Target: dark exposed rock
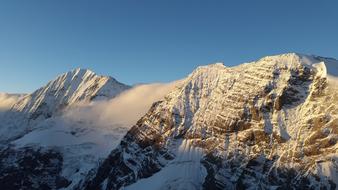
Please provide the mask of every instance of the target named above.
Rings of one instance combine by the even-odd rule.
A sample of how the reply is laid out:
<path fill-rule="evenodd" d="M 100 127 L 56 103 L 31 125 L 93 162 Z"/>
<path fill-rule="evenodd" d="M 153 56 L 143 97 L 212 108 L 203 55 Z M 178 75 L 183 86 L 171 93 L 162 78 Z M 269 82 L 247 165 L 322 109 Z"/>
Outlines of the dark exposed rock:
<path fill-rule="evenodd" d="M 35 189 L 58 189 L 63 188 L 68 186 L 71 182 L 64 178 L 60 174 L 62 167 L 63 159 L 60 153 L 54 150 L 50 149 L 45 149 L 29 147 L 24 147 L 26 148 L 16 149 L 8 148 L 1 151 L 0 156 L 0 185 L 1 189 L 11 190 L 24 189 L 30 190 Z"/>

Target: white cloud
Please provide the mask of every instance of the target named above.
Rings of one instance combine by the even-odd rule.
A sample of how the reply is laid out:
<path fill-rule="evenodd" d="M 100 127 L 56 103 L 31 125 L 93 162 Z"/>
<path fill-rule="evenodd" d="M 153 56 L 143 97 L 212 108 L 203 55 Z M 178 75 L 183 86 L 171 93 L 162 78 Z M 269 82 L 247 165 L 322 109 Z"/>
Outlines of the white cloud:
<path fill-rule="evenodd" d="M 103 128 L 118 124 L 128 128 L 135 124 L 149 109 L 153 103 L 162 99 L 167 94 L 176 86 L 177 82 L 171 82 L 173 83 L 161 84 L 152 84 L 140 85 L 132 88 L 124 92 L 117 97 L 112 99 L 108 101 L 101 101 L 92 103 L 89 105 L 78 105 L 75 107 L 68 110 L 64 115 L 65 119 L 70 119 L 85 122 L 91 123 L 99 127 L 103 127 Z"/>
<path fill-rule="evenodd" d="M 0 111 L 5 111 L 10 109 L 18 99 L 22 97 L 22 95 L 20 94 L 14 94 L 0 93 Z"/>

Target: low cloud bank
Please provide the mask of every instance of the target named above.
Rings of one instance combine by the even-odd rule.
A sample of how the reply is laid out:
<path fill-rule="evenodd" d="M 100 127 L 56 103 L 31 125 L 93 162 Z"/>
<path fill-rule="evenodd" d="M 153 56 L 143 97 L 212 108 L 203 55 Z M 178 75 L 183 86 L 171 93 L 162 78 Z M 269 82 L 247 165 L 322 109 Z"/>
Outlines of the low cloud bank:
<path fill-rule="evenodd" d="M 140 85 L 132 88 L 124 92 L 118 96 L 108 101 L 102 101 L 94 102 L 88 105 L 79 105 L 66 111 L 63 116 L 66 119 L 75 120 L 83 122 L 90 123 L 94 126 L 106 128 L 119 125 L 123 128 L 126 127 L 130 127 L 136 123 L 149 109 L 153 103 L 160 100 L 164 98 L 164 96 L 174 89 L 178 82 L 171 82 L 173 83 L 161 84 L 152 84 Z"/>

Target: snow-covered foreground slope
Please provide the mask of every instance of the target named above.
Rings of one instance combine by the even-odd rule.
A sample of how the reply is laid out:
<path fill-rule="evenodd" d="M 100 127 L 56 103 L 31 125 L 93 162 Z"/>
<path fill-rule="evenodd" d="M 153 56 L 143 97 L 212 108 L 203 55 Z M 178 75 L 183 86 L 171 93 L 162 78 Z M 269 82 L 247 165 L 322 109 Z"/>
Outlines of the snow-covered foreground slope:
<path fill-rule="evenodd" d="M 69 183 L 67 187 L 71 188 L 87 175 L 88 171 L 95 167 L 100 159 L 104 159 L 109 153 L 118 143 L 127 131 L 129 128 L 125 126 L 111 124 L 110 127 L 97 125 L 94 121 L 92 123 L 79 120 L 74 120 L 63 117 L 54 117 L 42 122 L 37 127 L 37 128 L 22 137 L 11 143 L 14 149 L 24 149 L 28 147 L 40 148 L 48 150 L 51 149 L 59 153 L 62 158 L 62 165 L 60 175 L 68 180 Z"/>
<path fill-rule="evenodd" d="M 221 64 L 199 67 L 161 101 L 154 103 L 150 110 L 128 132 L 119 145 L 99 167 L 87 176 L 85 184 L 78 189 L 117 189 L 125 187 L 129 189 L 141 189 L 145 187 L 152 189 L 279 189 L 337 189 L 337 181 L 338 97 L 334 80 L 327 80 L 332 76 L 337 76 L 338 61 L 320 57 L 290 53 L 262 58 L 256 62 L 247 63 L 234 67 L 226 67 Z M 189 142 L 189 147 L 177 151 L 176 142 Z M 191 154 L 199 156 L 186 156 Z"/>
<path fill-rule="evenodd" d="M 203 151 L 201 148 L 191 145 L 191 140 L 185 140 L 179 140 L 172 145 L 175 152 L 176 158 L 167 164 L 167 166 L 153 176 L 149 178 L 142 179 L 135 183 L 125 188 L 127 190 L 134 190 L 145 189 L 149 190 L 168 189 L 202 189 L 202 186 L 207 173 L 206 170 L 200 161 L 202 160 Z"/>

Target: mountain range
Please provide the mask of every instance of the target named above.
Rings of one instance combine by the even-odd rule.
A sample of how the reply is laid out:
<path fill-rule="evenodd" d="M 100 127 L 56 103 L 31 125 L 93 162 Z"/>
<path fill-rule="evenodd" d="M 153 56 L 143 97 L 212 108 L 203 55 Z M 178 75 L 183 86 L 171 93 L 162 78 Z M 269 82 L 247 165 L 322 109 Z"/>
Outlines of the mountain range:
<path fill-rule="evenodd" d="M 159 84 L 128 86 L 111 77 L 99 76 L 87 69 L 76 69 L 61 75 L 44 86 L 30 94 L 13 96 L 6 94 L 0 100 L 9 108 L 0 114 L 0 189 L 128 189 L 180 190 L 217 189 L 338 189 L 338 61 L 331 58 L 293 53 L 269 56 L 256 61 L 228 68 L 222 62 L 198 67 L 186 78 L 167 84 Z"/>

